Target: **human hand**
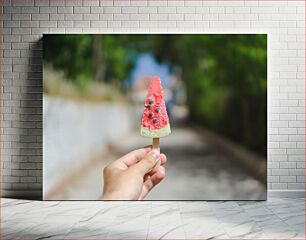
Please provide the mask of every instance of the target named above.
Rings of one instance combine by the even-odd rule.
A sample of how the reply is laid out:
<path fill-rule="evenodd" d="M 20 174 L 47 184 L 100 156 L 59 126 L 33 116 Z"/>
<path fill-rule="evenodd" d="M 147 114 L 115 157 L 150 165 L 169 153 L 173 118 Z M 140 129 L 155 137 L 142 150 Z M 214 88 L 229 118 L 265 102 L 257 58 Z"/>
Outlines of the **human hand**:
<path fill-rule="evenodd" d="M 152 150 L 151 145 L 131 152 L 117 160 L 114 161 L 104 168 L 103 174 L 104 178 L 104 184 L 103 193 L 101 197 L 102 200 L 143 200 L 149 192 L 160 182 L 165 178 L 165 170 L 164 166 L 167 160 L 166 156 L 164 154 L 160 154 L 158 150 Z"/>

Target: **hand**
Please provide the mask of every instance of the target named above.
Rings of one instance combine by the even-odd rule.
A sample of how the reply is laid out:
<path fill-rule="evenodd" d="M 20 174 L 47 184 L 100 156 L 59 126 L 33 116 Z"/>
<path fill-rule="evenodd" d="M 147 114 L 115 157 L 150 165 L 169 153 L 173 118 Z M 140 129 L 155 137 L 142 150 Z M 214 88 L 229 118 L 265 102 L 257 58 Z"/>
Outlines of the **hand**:
<path fill-rule="evenodd" d="M 160 182 L 165 178 L 165 170 L 164 166 L 167 160 L 165 154 L 160 154 L 158 150 L 152 150 L 151 145 L 131 152 L 106 166 L 103 171 L 104 179 L 104 184 L 103 193 L 101 197 L 102 200 L 143 200 L 149 192 Z"/>

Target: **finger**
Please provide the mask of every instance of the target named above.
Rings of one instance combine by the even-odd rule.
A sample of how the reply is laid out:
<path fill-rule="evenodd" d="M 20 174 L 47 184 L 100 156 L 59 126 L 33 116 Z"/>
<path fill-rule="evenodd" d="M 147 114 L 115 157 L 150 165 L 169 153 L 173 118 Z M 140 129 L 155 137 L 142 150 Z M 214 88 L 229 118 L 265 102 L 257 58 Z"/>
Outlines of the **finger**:
<path fill-rule="evenodd" d="M 158 151 L 154 150 L 153 150 L 147 154 L 142 160 L 130 167 L 132 171 L 133 170 L 134 170 L 141 174 L 143 176 L 150 171 L 151 171 L 156 164 L 158 160 L 160 155 Z"/>
<path fill-rule="evenodd" d="M 166 164 L 167 160 L 167 159 L 166 155 L 162 153 L 161 155 L 160 153 L 160 157 L 161 165 L 162 165 Z"/>
<path fill-rule="evenodd" d="M 153 169 L 148 173 L 146 174 L 149 176 L 151 176 L 156 173 L 159 167 L 160 166 L 164 166 L 166 164 L 167 160 L 166 156 L 163 154 L 161 154 L 159 158 L 159 160 Z M 146 180 L 146 176 L 145 175 L 144 181 Z"/>
<path fill-rule="evenodd" d="M 157 171 L 156 173 L 149 177 L 148 178 L 144 183 L 142 190 L 142 191 L 139 198 L 140 200 L 145 198 L 150 191 L 158 184 L 164 179 L 165 175 L 165 168 L 162 166 L 160 166 Z"/>
<path fill-rule="evenodd" d="M 149 176 L 153 175 L 154 172 L 158 172 L 157 171 L 159 167 L 160 165 L 161 167 L 161 161 L 159 157 L 159 159 L 151 171 L 147 174 L 151 175 Z"/>
<path fill-rule="evenodd" d="M 129 167 L 135 164 L 144 158 L 151 150 L 152 147 L 151 144 L 140 149 L 135 150 L 125 155 L 116 161 L 124 163 L 127 167 Z"/>

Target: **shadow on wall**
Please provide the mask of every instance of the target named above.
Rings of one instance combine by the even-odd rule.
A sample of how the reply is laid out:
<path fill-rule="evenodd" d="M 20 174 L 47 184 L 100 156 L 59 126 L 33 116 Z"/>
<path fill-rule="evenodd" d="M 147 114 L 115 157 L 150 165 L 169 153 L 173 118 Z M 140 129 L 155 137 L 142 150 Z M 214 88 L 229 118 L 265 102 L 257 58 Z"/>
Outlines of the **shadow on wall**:
<path fill-rule="evenodd" d="M 24 199 L 33 199 L 42 200 L 42 118 L 42 92 L 43 82 L 42 75 L 43 57 L 42 46 L 43 42 L 41 37 L 39 40 L 31 44 L 30 42 L 28 62 L 24 71 L 19 73 L 19 77 L 13 85 L 19 86 L 21 90 L 20 93 L 11 93 L 18 95 L 11 98 L 15 99 L 19 99 L 19 113 L 20 118 L 14 127 L 20 129 L 18 142 L 14 142 L 15 146 L 12 147 L 19 149 L 18 154 L 12 154 L 11 161 L 18 162 L 19 164 L 19 170 L 27 170 L 27 176 L 20 176 L 21 180 L 18 186 L 13 187 L 10 189 L 1 189 L 4 192 L 3 197 L 10 197 Z"/>

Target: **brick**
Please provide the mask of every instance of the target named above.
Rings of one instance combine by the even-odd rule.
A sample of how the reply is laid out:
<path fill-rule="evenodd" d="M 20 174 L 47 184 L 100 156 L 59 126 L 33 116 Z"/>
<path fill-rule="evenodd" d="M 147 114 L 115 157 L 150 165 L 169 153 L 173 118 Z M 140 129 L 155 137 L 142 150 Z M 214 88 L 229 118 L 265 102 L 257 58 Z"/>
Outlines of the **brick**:
<path fill-rule="evenodd" d="M 288 183 L 288 189 L 301 189 L 305 190 L 305 183 Z"/>
<path fill-rule="evenodd" d="M 39 7 L 39 12 L 43 14 L 56 14 L 57 12 L 57 7 L 48 7 L 42 6 L 44 7 Z"/>
<path fill-rule="evenodd" d="M 86 20 L 90 20 L 88 21 L 93 20 L 99 20 L 99 14 L 83 14 L 83 19 Z"/>
<path fill-rule="evenodd" d="M 20 57 L 20 50 L 4 50 L 3 52 L 3 56 L 6 57 Z"/>
<path fill-rule="evenodd" d="M 115 0 L 113 5 L 116 6 L 122 6 L 127 7 L 125 6 L 130 6 L 130 0 Z"/>
<path fill-rule="evenodd" d="M 107 28 L 120 28 L 121 26 L 121 21 L 108 21 L 107 24 Z"/>
<path fill-rule="evenodd" d="M 28 170 L 29 176 L 36 176 L 41 177 L 42 175 L 42 171 L 40 170 Z"/>
<path fill-rule="evenodd" d="M 44 28 L 57 27 L 57 21 L 40 21 L 39 24 L 40 27 Z"/>
<path fill-rule="evenodd" d="M 20 21 L 4 21 L 3 24 L 4 28 L 11 28 L 20 27 Z"/>
<path fill-rule="evenodd" d="M 288 156 L 288 161 L 303 161 L 304 163 L 305 159 L 304 155 L 300 154 L 298 155 L 292 155 Z"/>
<path fill-rule="evenodd" d="M 107 26 L 107 21 L 91 21 L 90 24 L 91 27 L 98 28 L 106 28 Z"/>
<path fill-rule="evenodd" d="M 279 190 L 283 189 L 287 189 L 288 185 L 287 183 L 272 183 L 272 189 L 276 189 L 274 190 L 281 189 Z"/>
<path fill-rule="evenodd" d="M 196 8 L 194 7 L 177 7 L 177 13 L 192 14 L 196 12 Z"/>
<path fill-rule="evenodd" d="M 65 14 L 65 20 L 82 20 L 83 17 L 82 14 Z"/>
<path fill-rule="evenodd" d="M 2 17 L 3 22 L 4 21 L 8 21 L 12 20 L 12 14 L 3 14 Z"/>
<path fill-rule="evenodd" d="M 219 20 L 229 21 L 234 20 L 243 20 L 243 15 L 235 14 L 219 14 Z"/>
<path fill-rule="evenodd" d="M 113 6 L 114 3 L 112 2 L 115 0 L 100 0 L 99 4 L 101 5 L 99 6 Z"/>
<path fill-rule="evenodd" d="M 48 18 L 52 21 L 56 20 L 57 21 L 66 19 L 65 18 L 65 14 L 54 14 L 50 15 L 50 18 Z"/>
<path fill-rule="evenodd" d="M 177 21 L 176 23 L 178 28 L 193 28 L 194 26 L 194 21 Z"/>
<path fill-rule="evenodd" d="M 279 181 L 279 176 L 268 176 L 268 182 L 273 183 L 278 183 Z"/>
<path fill-rule="evenodd" d="M 302 142 L 297 142 L 297 148 L 305 148 L 305 141 L 300 141 Z M 305 139 L 305 138 L 304 137 L 304 139 Z"/>
<path fill-rule="evenodd" d="M 229 1 L 225 0 L 221 1 L 222 0 L 218 1 L 219 6 L 244 6 L 244 2 L 236 1 Z"/>
<path fill-rule="evenodd" d="M 57 13 L 60 14 L 70 14 L 74 13 L 74 10 L 75 9 L 77 9 L 77 7 L 73 8 L 74 7 L 57 7 Z M 75 13 L 79 13 L 77 12 L 75 12 Z"/>
<path fill-rule="evenodd" d="M 4 14 L 9 13 L 21 13 L 21 7 L 14 7 L 8 6 L 4 6 L 3 8 L 3 12 Z"/>
<path fill-rule="evenodd" d="M 235 13 L 244 14 L 246 14 L 247 12 L 247 14 L 251 12 L 251 8 L 249 7 L 235 7 L 234 10 Z"/>
<path fill-rule="evenodd" d="M 279 134 L 290 134 L 288 135 L 293 134 L 297 134 L 297 129 L 295 128 L 280 128 L 279 130 Z M 290 136 L 289 139 L 290 141 Z"/>
<path fill-rule="evenodd" d="M 305 169 L 289 169 L 289 174 L 290 176 L 294 176 L 301 175 L 299 176 L 305 175 Z"/>
<path fill-rule="evenodd" d="M 288 128 L 288 121 L 273 121 L 268 123 L 271 125 L 269 126 L 273 127 L 284 128 Z"/>
<path fill-rule="evenodd" d="M 280 182 L 291 183 L 295 183 L 296 181 L 296 176 L 280 176 Z"/>
<path fill-rule="evenodd" d="M 90 0 L 88 1 L 81 1 L 83 2 L 83 6 L 94 6 L 98 7 L 100 3 L 99 4 L 99 0 Z"/>
<path fill-rule="evenodd" d="M 165 14 L 167 13 L 170 14 L 176 13 L 176 7 L 158 7 L 158 13 Z"/>
<path fill-rule="evenodd" d="M 148 0 L 148 6 L 167 6 L 167 1 L 159 0 Z"/>
<path fill-rule="evenodd" d="M 175 21 L 159 21 L 158 23 L 158 27 L 161 28 L 175 28 L 177 26 L 177 22 Z"/>
<path fill-rule="evenodd" d="M 170 21 L 176 20 L 174 21 L 180 21 L 184 20 L 184 14 L 170 14 L 169 13 L 168 18 Z"/>
<path fill-rule="evenodd" d="M 139 13 L 157 13 L 157 7 L 139 7 L 138 9 Z"/>
<path fill-rule="evenodd" d="M 122 13 L 125 14 L 133 14 L 138 13 L 138 8 L 136 7 L 123 7 L 121 10 Z"/>
<path fill-rule="evenodd" d="M 100 13 L 99 18 L 100 21 L 113 20 L 113 14 L 101 14 Z"/>
<path fill-rule="evenodd" d="M 79 28 L 84 28 L 88 27 L 89 29 L 90 25 L 90 21 L 74 21 L 74 27 Z"/>
<path fill-rule="evenodd" d="M 185 1 L 185 5 L 186 7 L 190 6 L 201 7 L 203 2 L 204 1 L 198 0 L 187 0 Z"/>
<path fill-rule="evenodd" d="M 98 13 L 103 14 L 103 12 L 104 12 L 102 7 L 90 7 L 90 12 L 93 13 Z"/>
<path fill-rule="evenodd" d="M 81 13 L 86 14 L 90 13 L 90 7 L 74 7 L 73 9 L 73 13 Z M 69 11 L 68 13 L 70 13 Z M 72 14 L 72 11 L 71 12 Z"/>
<path fill-rule="evenodd" d="M 114 20 L 130 20 L 130 15 L 126 14 L 114 14 L 113 18 L 114 16 Z"/>
<path fill-rule="evenodd" d="M 9 169 L 1 169 L 1 172 L 2 176 L 11 176 L 12 175 L 12 171 Z"/>
<path fill-rule="evenodd" d="M 121 26 L 127 28 L 138 28 L 139 26 L 139 21 L 122 21 Z"/>
<path fill-rule="evenodd" d="M 24 27 L 26 28 L 30 27 L 29 28 L 39 27 L 39 22 L 37 21 L 21 21 L 20 24 L 23 29 Z"/>
<path fill-rule="evenodd" d="M 297 183 L 305 183 L 305 176 L 297 176 Z"/>
<path fill-rule="evenodd" d="M 290 121 L 289 123 L 289 127 L 304 127 L 305 125 L 305 121 Z"/>
<path fill-rule="evenodd" d="M 196 9 L 196 13 L 203 14 L 208 14 L 210 10 L 210 8 L 206 7 L 197 7 Z"/>
<path fill-rule="evenodd" d="M 215 28 L 233 28 L 234 26 L 234 22 L 232 21 L 211 21 L 210 23 L 210 27 Z"/>
<path fill-rule="evenodd" d="M 272 155 L 270 156 L 269 157 L 270 162 L 271 161 L 275 161 L 282 162 L 287 161 L 288 157 L 285 155 Z"/>
<path fill-rule="evenodd" d="M 31 28 L 13 28 L 12 30 L 12 34 L 15 35 L 24 35 L 31 34 Z"/>
<path fill-rule="evenodd" d="M 26 170 L 16 170 L 15 169 L 11 170 L 12 177 L 13 176 L 18 177 L 23 176 L 27 176 L 28 175 L 28 171 Z"/>
<path fill-rule="evenodd" d="M 31 14 L 15 14 L 13 15 L 12 16 L 12 20 L 31 20 Z"/>
<path fill-rule="evenodd" d="M 49 20 L 49 14 L 31 14 L 32 18 L 32 20 Z"/>
<path fill-rule="evenodd" d="M 112 13 L 121 13 L 121 8 L 119 7 L 104 7 L 104 9 L 103 13 L 109 14 Z"/>
<path fill-rule="evenodd" d="M 268 168 L 270 169 L 274 169 L 279 168 L 279 163 L 277 162 L 268 162 Z"/>
<path fill-rule="evenodd" d="M 150 20 L 156 21 L 155 20 L 163 21 L 168 20 L 168 15 L 166 14 L 150 14 Z"/>
<path fill-rule="evenodd" d="M 188 21 L 193 21 L 191 20 L 198 21 L 202 20 L 202 14 L 186 14 L 185 16 L 185 20 Z"/>
<path fill-rule="evenodd" d="M 251 13 L 256 13 L 260 14 L 265 13 L 269 14 L 274 13 L 278 13 L 278 8 L 274 7 L 252 7 L 251 9 Z"/>
<path fill-rule="evenodd" d="M 29 176 L 25 177 L 20 177 L 20 181 L 23 183 L 29 183 L 36 182 L 36 177 L 32 177 Z"/>
<path fill-rule="evenodd" d="M 295 7 L 290 7 L 284 6 L 286 7 L 279 7 L 279 13 L 285 14 L 283 13 L 287 14 L 285 13 L 291 14 L 295 14 L 297 12 L 297 8 Z"/>
<path fill-rule="evenodd" d="M 296 120 L 296 114 L 280 114 L 280 120 Z"/>
<path fill-rule="evenodd" d="M 158 26 L 158 21 L 140 21 L 140 27 L 143 28 L 157 28 Z"/>
<path fill-rule="evenodd" d="M 289 174 L 289 173 L 288 169 L 272 169 L 272 175 L 274 175 L 285 176 L 283 175 L 288 176 Z"/>
<path fill-rule="evenodd" d="M 280 168 L 296 168 L 296 163 L 294 162 L 280 162 Z"/>
<path fill-rule="evenodd" d="M 58 21 L 57 25 L 59 26 L 57 27 L 64 28 L 69 27 L 73 27 L 73 21 Z"/>
<path fill-rule="evenodd" d="M 292 155 L 297 154 L 304 155 L 305 154 L 305 150 L 303 149 L 287 149 L 287 153 L 290 154 L 294 154 Z"/>
<path fill-rule="evenodd" d="M 49 4 L 49 0 L 35 0 L 35 4 L 33 5 L 38 6 L 49 6 L 50 2 Z"/>
<path fill-rule="evenodd" d="M 148 5 L 147 0 L 131 0 L 130 3 L 131 6 L 138 6 L 136 7 L 147 6 Z M 169 1 L 168 4 L 169 6 Z"/>
<path fill-rule="evenodd" d="M 82 6 L 82 2 L 84 1 L 74 0 L 68 0 L 70 1 L 65 1 L 65 5 L 68 6 Z"/>
<path fill-rule="evenodd" d="M 145 20 L 149 20 L 149 14 L 134 14 L 130 15 L 130 20 L 138 20 L 140 21 Z"/>
<path fill-rule="evenodd" d="M 3 179 L 4 182 L 9 183 L 15 183 L 20 181 L 20 178 L 15 176 L 4 176 Z"/>

